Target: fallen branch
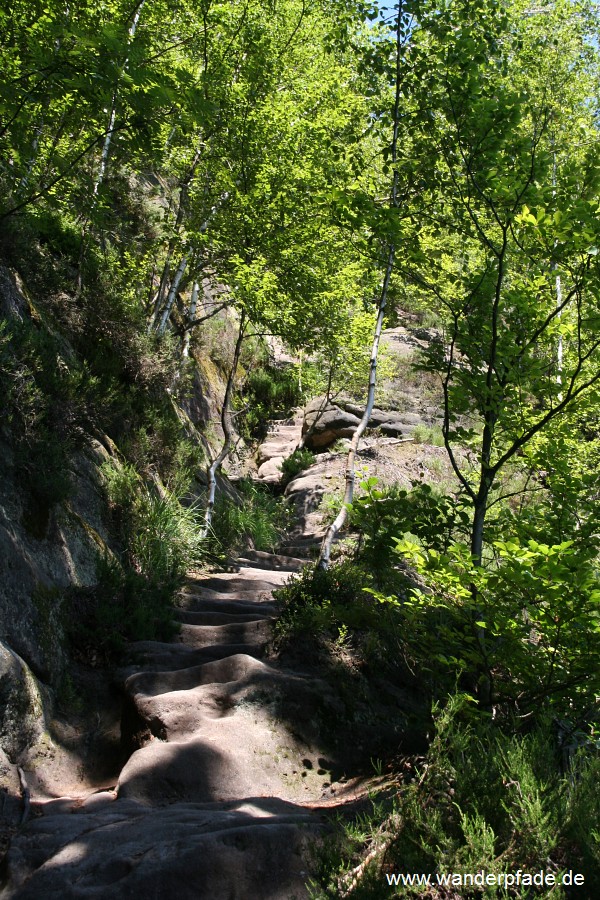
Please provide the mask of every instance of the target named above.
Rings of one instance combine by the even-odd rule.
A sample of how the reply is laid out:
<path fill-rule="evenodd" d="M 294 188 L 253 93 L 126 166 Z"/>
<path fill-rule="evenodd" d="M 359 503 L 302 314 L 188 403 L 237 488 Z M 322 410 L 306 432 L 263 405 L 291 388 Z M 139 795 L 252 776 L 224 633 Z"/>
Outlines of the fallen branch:
<path fill-rule="evenodd" d="M 370 851 L 362 862 L 356 867 L 338 879 L 338 888 L 340 897 L 345 898 L 350 896 L 359 884 L 367 869 L 371 862 L 386 850 L 390 842 L 389 840 L 378 844 Z"/>

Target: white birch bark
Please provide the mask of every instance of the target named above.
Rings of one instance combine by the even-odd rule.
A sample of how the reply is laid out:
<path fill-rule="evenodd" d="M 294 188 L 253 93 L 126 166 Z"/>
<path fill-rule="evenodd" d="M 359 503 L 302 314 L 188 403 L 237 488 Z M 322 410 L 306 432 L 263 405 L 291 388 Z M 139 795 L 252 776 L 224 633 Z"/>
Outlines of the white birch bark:
<path fill-rule="evenodd" d="M 200 137 L 194 156 L 186 174 L 180 184 L 179 199 L 172 234 L 168 245 L 159 287 L 152 304 L 152 310 L 148 322 L 147 331 L 151 332 L 155 326 L 161 309 L 162 309 L 170 276 L 173 253 L 180 231 L 183 220 L 188 190 L 196 171 L 204 144 Z"/>
<path fill-rule="evenodd" d="M 160 336 L 164 334 L 176 299 L 180 284 L 188 262 L 189 249 L 181 260 L 173 278 L 169 291 L 164 309 L 157 328 L 157 332 Z"/>
<path fill-rule="evenodd" d="M 99 168 L 93 188 L 93 197 L 96 197 L 104 179 L 106 172 L 109 152 L 116 119 L 120 78 L 119 78 L 112 98 L 111 109 L 106 136 L 103 145 Z M 146 0 L 140 0 L 134 14 L 133 20 L 128 32 L 128 37 L 127 54 L 123 63 L 122 72 L 126 72 L 129 60 L 129 48 L 134 37 Z"/>
<path fill-rule="evenodd" d="M 336 536 L 346 523 L 349 506 L 353 500 L 355 481 L 355 463 L 361 437 L 366 429 L 373 410 L 375 395 L 378 356 L 380 340 L 382 331 L 388 291 L 395 255 L 395 246 L 391 245 L 388 252 L 388 262 L 381 292 L 377 319 L 371 352 L 367 401 L 363 415 L 352 439 L 347 458 L 345 478 L 345 489 L 342 507 L 333 523 L 329 526 L 322 545 L 318 563 L 320 568 L 327 568 L 329 565 L 332 546 Z"/>
<path fill-rule="evenodd" d="M 198 281 L 194 279 L 192 290 L 189 312 L 189 321 L 193 322 L 196 317 L 197 306 L 200 287 Z M 182 350 L 182 359 L 184 366 L 189 356 L 190 343 L 191 339 L 191 327 L 187 327 L 184 334 Z"/>
<path fill-rule="evenodd" d="M 388 246 L 387 263 L 379 299 L 378 312 L 371 351 L 369 373 L 369 379 L 366 406 L 360 422 L 353 436 L 347 458 L 345 478 L 345 490 L 342 506 L 333 523 L 329 526 L 323 541 L 318 562 L 318 568 L 328 569 L 332 547 L 336 536 L 346 523 L 349 506 L 353 501 L 355 482 L 355 462 L 361 438 L 368 425 L 374 405 L 379 347 L 390 281 L 393 269 L 396 249 L 393 242 Z M 397 189 L 398 185 L 397 158 L 400 93 L 400 72 L 402 21 L 402 3 L 400 3 L 397 14 L 396 31 L 396 60 L 395 93 L 391 155 L 393 174 L 390 199 L 390 205 L 394 208 L 398 207 Z"/>
<path fill-rule="evenodd" d="M 557 345 L 557 382 L 560 388 L 562 384 L 563 354 L 563 335 L 559 333 Z M 556 305 L 558 312 L 558 318 L 560 323 L 562 306 L 562 284 L 560 274 L 556 272 L 555 282 Z M 553 146 L 553 166 L 552 173 L 553 197 L 556 197 L 556 151 Z M 562 390 L 558 395 L 559 402 L 562 400 Z M 552 268 L 557 271 L 557 264 L 553 263 Z M 554 138 L 552 141 L 554 145 Z"/>
<path fill-rule="evenodd" d="M 160 296 L 157 299 L 157 307 L 154 317 L 154 324 L 160 316 L 156 330 L 159 335 L 163 335 L 165 333 L 169 318 L 173 308 L 181 280 L 185 270 L 191 250 L 191 245 L 185 253 L 175 273 L 162 314 L 159 306 Z M 207 230 L 216 213 L 220 210 L 230 197 L 230 191 L 225 191 L 218 199 L 210 210 L 206 218 L 202 223 L 199 229 L 199 234 L 204 234 Z"/>

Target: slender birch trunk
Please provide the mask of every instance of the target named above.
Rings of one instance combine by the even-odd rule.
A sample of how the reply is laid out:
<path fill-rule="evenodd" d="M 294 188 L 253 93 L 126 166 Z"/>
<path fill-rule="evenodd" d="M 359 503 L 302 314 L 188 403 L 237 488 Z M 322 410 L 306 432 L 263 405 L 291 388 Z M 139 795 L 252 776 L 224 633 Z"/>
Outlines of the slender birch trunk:
<path fill-rule="evenodd" d="M 162 314 L 157 301 L 154 317 L 154 324 L 159 335 L 165 334 L 167 324 L 174 305 L 181 280 L 188 262 L 189 256 L 191 252 L 191 246 L 188 246 L 187 250 L 182 258 L 173 278 Z M 207 230 L 213 218 L 228 200 L 230 195 L 229 191 L 225 191 L 218 199 L 210 210 L 206 218 L 199 228 L 199 233 L 204 234 Z M 155 324 L 160 313 L 160 318 L 157 325 Z"/>
<path fill-rule="evenodd" d="M 369 381 L 366 407 L 360 422 L 353 436 L 347 458 L 345 478 L 345 490 L 342 507 L 333 523 L 329 526 L 322 545 L 318 563 L 320 568 L 328 569 L 333 541 L 345 524 L 348 513 L 348 507 L 352 503 L 355 483 L 355 462 L 361 438 L 368 425 L 374 405 L 378 356 L 380 340 L 386 307 L 389 284 L 393 268 L 395 249 L 394 245 L 390 245 L 388 253 L 388 262 L 381 292 L 377 318 L 370 358 Z"/>
<path fill-rule="evenodd" d="M 230 402 L 241 351 L 245 328 L 245 310 L 241 310 L 239 328 L 232 365 L 228 379 L 221 414 L 221 420 L 224 436 L 224 440 L 221 450 L 207 470 L 207 478 L 208 494 L 202 536 L 205 537 L 211 525 L 215 502 L 217 473 L 228 454 L 232 444 L 233 430 Z"/>
<path fill-rule="evenodd" d="M 200 286 L 198 281 L 194 279 L 192 290 L 189 312 L 189 322 L 195 321 L 197 308 Z M 185 364 L 189 356 L 190 343 L 191 339 L 191 327 L 186 327 L 183 338 L 182 355 L 182 363 Z"/>
<path fill-rule="evenodd" d="M 188 263 L 189 253 L 189 249 L 183 256 L 175 273 L 170 287 L 165 306 L 156 331 L 160 336 L 164 335 L 177 295 L 181 281 Z"/>
<path fill-rule="evenodd" d="M 118 101 L 120 77 L 119 78 L 113 94 L 108 127 L 101 154 L 100 164 L 93 189 L 93 198 L 96 197 L 104 179 L 106 172 L 109 152 L 115 125 Z M 127 71 L 129 59 L 129 48 L 133 40 L 146 0 L 140 0 L 135 10 L 132 22 L 128 32 L 128 40 L 126 56 L 122 68 L 122 74 Z"/>
<path fill-rule="evenodd" d="M 159 287 L 152 304 L 152 310 L 149 318 L 147 330 L 151 332 L 155 326 L 159 314 L 163 306 L 171 272 L 171 262 L 183 220 L 189 188 L 197 169 L 204 144 L 201 137 L 190 165 L 184 177 L 180 183 L 179 199 L 172 234 L 169 241 Z"/>
<path fill-rule="evenodd" d="M 333 542 L 336 536 L 346 523 L 349 507 L 353 499 L 355 483 L 355 462 L 361 438 L 368 425 L 374 405 L 379 347 L 390 282 L 394 263 L 396 248 L 393 242 L 388 246 L 387 263 L 379 300 L 377 317 L 370 358 L 369 378 L 366 407 L 356 431 L 353 436 L 347 458 L 345 478 L 345 489 L 342 507 L 333 523 L 329 527 L 323 541 L 318 562 L 318 568 L 328 569 Z M 402 22 L 402 4 L 400 4 L 397 15 L 396 30 L 396 60 L 395 93 L 391 155 L 393 174 L 390 199 L 391 208 L 398 208 L 399 203 L 397 193 L 398 186 L 397 155 L 399 119 L 400 90 L 401 86 L 400 73 Z"/>
<path fill-rule="evenodd" d="M 555 261 L 552 265 L 552 269 L 556 272 L 555 281 L 556 306 L 558 311 L 558 318 L 560 322 L 563 298 L 561 277 L 557 270 L 557 265 Z M 563 336 L 559 333 L 557 345 L 557 382 L 560 388 L 562 384 L 563 354 Z M 556 151 L 554 147 L 554 138 L 552 139 L 553 149 L 553 164 L 552 175 L 553 197 L 556 197 Z M 562 391 L 559 391 L 558 398 L 560 402 L 562 399 Z"/>

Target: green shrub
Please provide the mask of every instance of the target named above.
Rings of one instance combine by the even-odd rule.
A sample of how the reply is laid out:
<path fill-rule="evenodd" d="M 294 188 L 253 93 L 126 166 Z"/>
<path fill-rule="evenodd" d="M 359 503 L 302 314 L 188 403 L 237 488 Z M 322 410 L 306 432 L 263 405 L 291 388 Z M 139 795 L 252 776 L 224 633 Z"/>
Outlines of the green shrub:
<path fill-rule="evenodd" d="M 444 447 L 444 441 L 442 431 L 439 426 L 427 426 L 423 424 L 419 424 L 414 427 L 412 434 L 412 437 L 415 443 L 423 444 L 427 444 L 438 447 Z"/>
<path fill-rule="evenodd" d="M 468 697 L 460 695 L 451 697 L 446 706 L 435 710 L 435 733 L 426 757 L 398 789 L 391 809 L 375 808 L 358 829 L 353 822 L 343 827 L 321 858 L 321 872 L 311 895 L 316 898 L 347 897 L 378 900 L 385 885 L 386 895 L 409 897 L 423 896 L 423 887 L 400 886 L 395 889 L 387 886 L 386 873 L 485 873 L 553 871 L 559 880 L 560 872 L 570 868 L 585 875 L 585 897 L 596 896 L 600 889 L 599 808 L 596 790 L 590 788 L 600 772 L 600 757 L 590 746 L 578 752 L 568 773 L 560 771 L 555 732 L 549 722 L 541 723 L 537 730 L 525 735 L 503 733 L 482 716 Z M 493 886 L 481 889 L 458 888 L 452 897 L 567 897 L 562 887 L 543 890 L 524 887 L 510 890 Z M 365 867 L 352 890 L 347 890 L 352 879 L 347 875 L 373 846 L 378 848 L 370 865 Z M 450 896 L 442 891 L 425 896 Z M 583 800 L 586 789 L 592 792 Z"/>
<path fill-rule="evenodd" d="M 407 602 L 377 595 L 395 605 L 404 621 L 405 644 L 422 671 L 429 671 L 443 694 L 459 677 L 477 691 L 485 679 L 491 691 L 490 702 L 505 713 L 510 709 L 533 716 L 545 708 L 565 718 L 581 715 L 594 708 L 593 696 L 600 692 L 600 653 L 598 604 L 600 581 L 594 549 L 581 549 L 569 542 L 551 546 L 531 540 L 522 545 L 516 540 L 494 543 L 496 559 L 486 567 L 474 566 L 468 546 L 452 544 L 446 553 L 424 549 L 408 539 L 399 543 L 397 548 L 424 578 L 424 589 L 415 589 Z"/>
<path fill-rule="evenodd" d="M 286 485 L 301 472 L 310 467 L 315 462 L 315 456 L 313 452 L 306 448 L 296 450 L 288 457 L 283 462 L 281 468 L 283 477 L 281 482 Z"/>
<path fill-rule="evenodd" d="M 70 491 L 69 460 L 71 453 L 85 445 L 87 431 L 94 425 L 101 402 L 98 381 L 62 340 L 44 327 L 29 320 L 3 323 L 0 351 L 0 401 L 3 420 L 11 425 L 11 438 L 16 450 L 17 473 L 23 485 L 40 503 L 49 506 L 67 497 Z"/>
<path fill-rule="evenodd" d="M 338 638 L 341 632 L 348 636 L 348 629 L 358 629 L 377 626 L 375 605 L 372 598 L 365 590 L 370 580 L 365 571 L 349 561 L 342 561 L 325 570 L 316 565 L 305 567 L 299 575 L 295 576 L 283 587 L 274 591 L 274 596 L 283 603 L 283 609 L 276 623 L 274 635 L 276 645 L 282 645 L 300 634 L 311 635 L 317 642 L 324 638 Z"/>
<path fill-rule="evenodd" d="M 11 320 L 5 328 L 0 355 L 0 388 L 3 419 L 11 424 L 11 434 L 23 472 L 24 480 L 41 499 L 50 504 L 68 495 L 68 461 L 71 453 L 85 442 L 85 435 L 99 431 L 108 434 L 139 469 L 147 474 L 158 469 L 164 482 L 173 476 L 184 435 L 169 392 L 178 369 L 178 346 L 171 334 L 161 338 L 147 331 L 146 315 L 139 301 L 138 282 L 146 261 L 124 244 L 94 246 L 92 237 L 82 259 L 80 227 L 55 213 L 44 211 L 21 218 L 12 237 L 0 232 L 0 241 L 7 263 L 27 275 L 27 287 L 36 302 L 25 321 Z M 81 283 L 77 286 L 73 263 L 78 263 Z M 186 391 L 186 379 L 177 381 L 178 391 Z M 48 465 L 40 466 L 38 456 L 48 456 Z"/>
<path fill-rule="evenodd" d="M 297 376 L 293 368 L 284 368 L 266 365 L 266 367 L 253 369 L 249 374 L 242 393 L 242 405 L 246 409 L 242 423 L 242 430 L 246 438 L 263 440 L 266 435 L 269 420 L 280 414 L 289 415 L 301 400 L 301 393 L 298 385 Z"/>
<path fill-rule="evenodd" d="M 350 524 L 360 532 L 359 558 L 361 563 L 374 573 L 380 583 L 386 583 L 395 577 L 394 568 L 398 561 L 396 546 L 398 538 L 408 532 L 415 535 L 428 547 L 442 551 L 448 548 L 449 544 L 468 528 L 469 520 L 465 505 L 453 496 L 441 493 L 426 483 L 414 481 L 412 489 L 408 491 L 395 485 L 377 489 L 377 478 L 370 478 L 361 483 L 362 495 L 355 499 L 350 510 Z"/>
<path fill-rule="evenodd" d="M 222 553 L 232 552 L 251 546 L 255 549 L 265 551 L 274 551 L 288 523 L 288 509 L 283 501 L 274 497 L 265 489 L 248 481 L 239 481 L 238 486 L 239 498 L 233 499 L 221 493 L 217 498 L 212 519 L 212 536 L 211 540 L 213 552 Z"/>
<path fill-rule="evenodd" d="M 95 665 L 106 665 L 119 660 L 128 641 L 149 640 L 169 640 L 176 633 L 178 626 L 172 615 L 173 597 L 181 582 L 175 575 L 161 580 L 151 578 L 137 571 L 129 565 L 122 566 L 115 560 L 103 558 L 98 563 L 98 584 L 92 589 L 74 589 L 69 598 L 69 615 L 66 628 L 71 643 L 73 655 Z"/>
<path fill-rule="evenodd" d="M 86 591 L 76 590 L 72 593 L 69 632 L 75 652 L 104 663 L 118 659 L 127 640 L 168 640 L 175 632 L 177 627 L 172 618 L 173 600 L 187 570 L 201 565 L 206 555 L 205 543 L 201 536 L 202 512 L 197 504 L 185 505 L 186 475 L 168 489 L 145 483 L 131 465 L 117 466 L 111 463 L 103 467 L 107 491 L 124 546 L 123 561 L 103 557 L 99 562 L 97 587 Z"/>
<path fill-rule="evenodd" d="M 130 566 L 148 579 L 157 583 L 180 579 L 188 569 L 201 566 L 205 553 L 204 540 L 202 536 L 203 512 L 198 504 L 186 505 L 184 501 L 188 482 L 187 474 L 184 470 L 180 475 L 179 481 L 166 488 L 144 483 L 131 465 L 119 467 L 109 464 L 103 467 L 109 498 L 118 516 Z"/>
<path fill-rule="evenodd" d="M 30 212 L 30 224 L 35 230 L 37 239 L 41 245 L 48 248 L 53 256 L 62 257 L 72 265 L 77 265 L 81 249 L 81 227 L 70 221 L 65 215 L 40 206 Z"/>

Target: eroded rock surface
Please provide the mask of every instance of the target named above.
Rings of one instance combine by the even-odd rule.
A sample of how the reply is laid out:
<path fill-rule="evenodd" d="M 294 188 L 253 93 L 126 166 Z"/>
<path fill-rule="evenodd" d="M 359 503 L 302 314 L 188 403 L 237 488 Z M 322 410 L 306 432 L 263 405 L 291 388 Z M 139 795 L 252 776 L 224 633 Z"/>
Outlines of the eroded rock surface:
<path fill-rule="evenodd" d="M 351 437 L 360 422 L 360 418 L 354 414 L 343 409 L 338 405 L 328 401 L 323 397 L 317 397 L 309 402 L 305 409 L 302 430 L 306 447 L 310 449 L 319 449 L 326 448 L 340 438 Z"/>
<path fill-rule="evenodd" d="M 258 481 L 264 483 L 278 483 L 281 479 L 281 468 L 283 463 L 298 447 L 301 440 L 303 415 L 299 412 L 293 419 L 273 422 L 266 439 L 259 447 L 257 453 L 258 470 L 257 475 Z"/>
<path fill-rule="evenodd" d="M 305 446 L 310 449 L 321 450 L 328 448 L 337 441 L 353 436 L 364 412 L 364 406 L 344 398 L 338 398 L 335 404 L 321 396 L 309 402 L 305 409 L 302 430 Z M 369 429 L 376 429 L 383 435 L 389 437 L 410 437 L 417 425 L 429 424 L 430 420 L 415 412 L 401 412 L 390 409 L 373 408 L 368 425 Z"/>
<path fill-rule="evenodd" d="M 132 663 L 124 672 L 123 736 L 132 751 L 114 790 L 96 792 L 85 798 L 63 797 L 32 804 L 32 819 L 13 840 L 6 859 L 5 898 L 97 897 L 108 891 L 113 898 L 137 897 L 230 900 L 306 898 L 307 846 L 323 826 L 320 814 L 310 810 L 331 786 L 331 775 L 319 760 L 318 737 L 311 714 L 289 717 L 287 710 L 310 710 L 331 703 L 334 716 L 335 699 L 321 680 L 281 668 L 263 659 L 274 607 L 271 592 L 303 564 L 300 559 L 249 552 L 231 572 L 190 580 L 177 613 L 183 628 L 173 643 L 141 642 L 132 646 Z"/>

